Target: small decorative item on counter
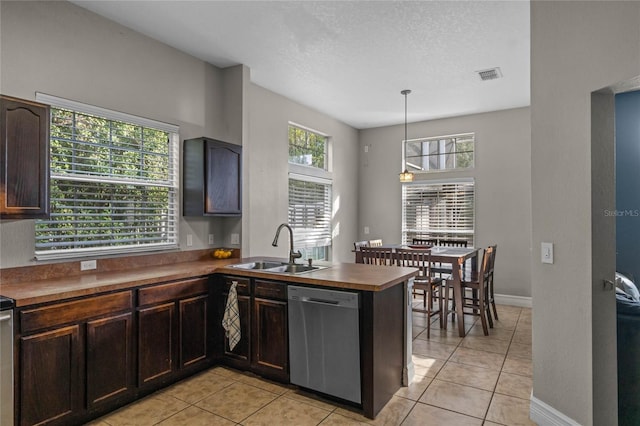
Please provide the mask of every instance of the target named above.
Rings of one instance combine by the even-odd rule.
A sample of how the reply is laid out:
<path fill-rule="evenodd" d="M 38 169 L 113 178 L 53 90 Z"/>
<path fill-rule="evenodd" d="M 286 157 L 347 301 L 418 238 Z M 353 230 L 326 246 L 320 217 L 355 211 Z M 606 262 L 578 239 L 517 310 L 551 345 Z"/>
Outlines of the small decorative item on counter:
<path fill-rule="evenodd" d="M 218 248 L 213 251 L 212 254 L 213 257 L 219 259 L 224 259 L 229 258 L 233 255 L 233 251 L 232 249 Z"/>

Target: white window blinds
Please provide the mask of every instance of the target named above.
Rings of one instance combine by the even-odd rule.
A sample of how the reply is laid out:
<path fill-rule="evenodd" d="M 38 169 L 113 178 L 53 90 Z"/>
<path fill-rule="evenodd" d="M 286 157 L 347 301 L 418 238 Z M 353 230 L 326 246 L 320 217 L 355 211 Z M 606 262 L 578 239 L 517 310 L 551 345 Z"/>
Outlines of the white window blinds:
<path fill-rule="evenodd" d="M 36 222 L 36 258 L 41 259 L 61 258 L 177 248 L 178 220 L 178 127 L 68 101 L 53 98 L 46 101 L 52 105 L 50 132 L 51 175 L 50 184 L 51 218 Z"/>
<path fill-rule="evenodd" d="M 295 248 L 305 250 L 308 256 L 317 258 L 318 248 L 331 246 L 331 217 L 332 209 L 331 182 L 323 179 L 294 174 L 289 174 L 289 197 L 288 220 L 294 232 L 294 242 Z M 318 256 L 325 257 L 327 253 Z"/>
<path fill-rule="evenodd" d="M 402 242 L 410 244 L 414 238 L 436 239 L 443 240 L 465 240 L 470 247 L 474 245 L 475 189 L 474 180 L 463 180 L 451 182 L 419 182 L 403 185 L 402 194 L 402 218 Z"/>

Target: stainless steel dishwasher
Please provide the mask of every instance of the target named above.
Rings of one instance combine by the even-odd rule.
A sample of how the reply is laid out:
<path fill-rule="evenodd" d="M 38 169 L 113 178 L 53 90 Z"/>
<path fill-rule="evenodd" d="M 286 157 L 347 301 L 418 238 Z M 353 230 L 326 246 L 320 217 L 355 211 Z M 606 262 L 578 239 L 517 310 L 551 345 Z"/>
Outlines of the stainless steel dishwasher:
<path fill-rule="evenodd" d="M 294 286 L 288 286 L 288 310 L 290 369 L 290 380 L 293 384 L 361 404 L 360 351 L 359 326 L 359 293 Z"/>

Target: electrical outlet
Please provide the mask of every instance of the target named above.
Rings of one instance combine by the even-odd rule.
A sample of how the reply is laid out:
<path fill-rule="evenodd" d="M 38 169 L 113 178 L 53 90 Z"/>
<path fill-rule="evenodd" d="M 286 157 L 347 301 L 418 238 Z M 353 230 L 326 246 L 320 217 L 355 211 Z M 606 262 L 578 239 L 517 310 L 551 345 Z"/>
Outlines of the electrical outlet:
<path fill-rule="evenodd" d="M 191 234 L 187 234 L 186 244 L 189 248 L 190 247 L 193 245 L 193 235 Z"/>
<path fill-rule="evenodd" d="M 370 230 L 368 226 L 365 226 L 364 229 L 364 234 L 367 235 L 370 233 Z"/>
<path fill-rule="evenodd" d="M 209 234 L 208 237 L 208 243 L 209 245 L 213 245 L 215 244 L 214 239 L 214 234 Z"/>
<path fill-rule="evenodd" d="M 231 236 L 231 244 L 240 244 L 240 240 L 239 235 L 238 233 L 232 233 Z"/>
<path fill-rule="evenodd" d="M 81 261 L 80 266 L 80 270 L 82 271 L 91 270 L 95 270 L 97 267 L 97 261 L 95 260 L 89 260 L 85 261 Z"/>
<path fill-rule="evenodd" d="M 553 243 L 542 242 L 541 245 L 541 261 L 542 263 L 553 264 L 554 262 L 553 249 Z"/>

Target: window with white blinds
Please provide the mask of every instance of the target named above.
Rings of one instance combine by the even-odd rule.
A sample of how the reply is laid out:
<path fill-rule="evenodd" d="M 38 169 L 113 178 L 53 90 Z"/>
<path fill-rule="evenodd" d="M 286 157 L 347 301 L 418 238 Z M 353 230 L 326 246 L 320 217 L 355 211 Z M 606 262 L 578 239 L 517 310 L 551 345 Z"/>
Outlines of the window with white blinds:
<path fill-rule="evenodd" d="M 288 221 L 293 230 L 294 236 L 294 246 L 296 250 L 301 250 L 305 259 L 311 258 L 315 260 L 328 260 L 328 252 L 331 245 L 331 220 L 332 208 L 331 181 L 301 175 L 289 174 L 289 196 Z"/>
<path fill-rule="evenodd" d="M 171 125 L 41 94 L 36 98 L 51 105 L 50 142 L 50 189 L 51 211 L 50 219 L 36 221 L 36 258 L 41 259 L 64 258 L 178 248 L 178 127 Z"/>
<path fill-rule="evenodd" d="M 436 182 L 417 182 L 403 185 L 402 192 L 402 242 L 410 244 L 414 238 L 449 240 L 464 240 L 470 247 L 474 245 L 475 221 L 475 184 L 473 180 L 458 180 L 460 181 Z"/>

